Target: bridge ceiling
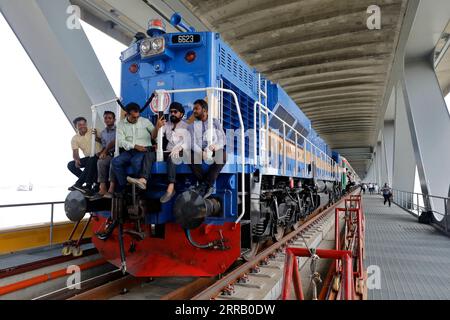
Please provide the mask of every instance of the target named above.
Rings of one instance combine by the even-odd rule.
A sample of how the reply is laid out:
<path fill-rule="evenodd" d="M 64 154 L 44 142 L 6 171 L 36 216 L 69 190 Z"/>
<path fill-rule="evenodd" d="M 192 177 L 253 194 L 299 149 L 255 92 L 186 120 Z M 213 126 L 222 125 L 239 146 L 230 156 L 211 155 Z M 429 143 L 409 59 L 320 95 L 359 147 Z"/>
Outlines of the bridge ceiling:
<path fill-rule="evenodd" d="M 311 118 L 313 126 L 332 148 L 351 148 L 372 147 L 378 132 L 378 120 L 392 66 L 406 7 L 406 0 L 348 0 L 344 1 L 326 0 L 212 0 L 208 1 L 196 0 L 180 0 L 189 9 L 210 29 L 221 33 L 222 36 L 245 61 L 267 76 L 271 80 L 280 84 L 300 106 L 307 116 Z M 378 5 L 381 9 L 381 30 L 368 30 L 367 25 L 368 14 L 366 9 L 372 5 Z M 344 154 L 360 174 L 364 175 L 368 163 L 366 159 L 356 158 L 352 162 L 352 153 Z"/>

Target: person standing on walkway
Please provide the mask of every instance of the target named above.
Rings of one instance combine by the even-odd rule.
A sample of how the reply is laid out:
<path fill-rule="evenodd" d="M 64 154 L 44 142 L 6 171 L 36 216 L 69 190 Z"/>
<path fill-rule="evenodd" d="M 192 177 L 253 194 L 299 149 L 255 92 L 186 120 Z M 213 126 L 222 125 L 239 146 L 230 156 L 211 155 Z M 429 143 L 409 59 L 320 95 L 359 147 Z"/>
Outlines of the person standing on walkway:
<path fill-rule="evenodd" d="M 392 190 L 386 182 L 381 190 L 384 200 L 384 205 L 385 205 L 387 201 L 389 203 L 389 207 L 391 207 L 391 204 Z"/>

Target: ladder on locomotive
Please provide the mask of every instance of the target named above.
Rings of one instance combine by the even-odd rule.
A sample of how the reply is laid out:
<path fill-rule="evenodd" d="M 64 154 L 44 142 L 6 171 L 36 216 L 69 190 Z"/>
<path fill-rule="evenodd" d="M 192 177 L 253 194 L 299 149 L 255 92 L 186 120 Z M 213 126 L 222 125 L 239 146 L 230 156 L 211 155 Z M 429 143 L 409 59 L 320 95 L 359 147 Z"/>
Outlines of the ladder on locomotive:
<path fill-rule="evenodd" d="M 259 164 L 263 164 L 267 166 L 268 160 L 268 152 L 267 148 L 268 144 L 266 140 L 268 139 L 268 127 L 269 117 L 267 113 L 263 113 L 260 108 L 258 123 L 259 131 Z M 259 72 L 258 77 L 258 102 L 266 109 L 268 104 L 267 83 L 267 79 L 263 78 Z M 267 124 L 263 126 L 262 117 L 265 114 Z M 255 164 L 258 164 L 258 154 L 255 154 Z M 257 138 L 255 135 L 255 144 L 258 144 Z M 257 127 L 257 123 L 255 121 L 254 126 Z"/>

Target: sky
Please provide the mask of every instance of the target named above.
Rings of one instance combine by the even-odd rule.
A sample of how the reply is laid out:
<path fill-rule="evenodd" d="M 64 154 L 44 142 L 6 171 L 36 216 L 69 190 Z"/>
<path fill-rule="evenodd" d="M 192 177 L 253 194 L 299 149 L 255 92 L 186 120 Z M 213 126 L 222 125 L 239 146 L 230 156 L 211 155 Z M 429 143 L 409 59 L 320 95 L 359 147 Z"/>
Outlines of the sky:
<path fill-rule="evenodd" d="M 74 183 L 74 176 L 67 171 L 67 163 L 72 157 L 70 141 L 74 134 L 74 130 L 30 59 L 2 15 L 0 13 L 0 37 L 2 41 L 2 48 L 0 55 L 0 68 L 1 72 L 0 81 L 3 115 L 0 119 L 1 154 L 0 159 L 0 188 L 13 187 L 31 182 L 35 185 L 50 186 L 68 186 Z M 114 90 L 119 96 L 120 76 L 120 53 L 126 47 L 110 37 L 87 24 L 82 21 L 82 26 L 85 31 Z M 8 107 L 17 111 L 10 114 L 14 117 L 6 116 Z"/>

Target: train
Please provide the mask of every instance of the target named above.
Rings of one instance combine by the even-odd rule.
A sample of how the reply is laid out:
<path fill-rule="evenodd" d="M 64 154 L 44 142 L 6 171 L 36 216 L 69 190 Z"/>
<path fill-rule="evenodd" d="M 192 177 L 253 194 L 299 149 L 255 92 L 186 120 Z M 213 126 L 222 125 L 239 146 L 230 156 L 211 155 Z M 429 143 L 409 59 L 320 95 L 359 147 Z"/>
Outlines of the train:
<path fill-rule="evenodd" d="M 281 240 L 286 233 L 299 227 L 308 216 L 321 205 L 337 201 L 359 178 L 343 156 L 332 150 L 311 126 L 311 122 L 301 109 L 278 84 L 272 82 L 245 63 L 216 32 L 199 32 L 184 23 L 180 15 L 174 14 L 170 22 L 183 31 L 175 33 L 166 33 L 164 21 L 152 18 L 146 35 L 141 33 L 121 55 L 121 105 L 132 102 L 149 106 L 140 114 L 154 122 L 157 117 L 168 112 L 168 105 L 174 101 L 181 103 L 187 111 L 185 120 L 192 123 L 193 102 L 198 99 L 205 99 L 209 105 L 209 116 L 219 120 L 227 134 L 227 162 L 215 183 L 213 194 L 206 200 L 194 193 L 195 179 L 186 163 L 177 166 L 176 196 L 163 205 L 159 199 L 165 193 L 167 172 L 166 163 L 161 159 L 162 139 L 158 138 L 156 151 L 157 159 L 152 168 L 152 178 L 146 191 L 139 191 L 128 185 L 124 196 L 90 201 L 77 191 L 71 191 L 66 200 L 65 207 L 68 218 L 78 222 L 89 212 L 91 227 L 96 235 L 114 220 L 119 224 L 107 238 L 91 237 L 94 245 L 106 260 L 136 277 L 198 276 L 215 276 L 223 273 L 239 259 L 249 260 L 257 254 L 264 242 Z M 149 103 L 148 99 L 155 93 L 156 97 Z"/>

